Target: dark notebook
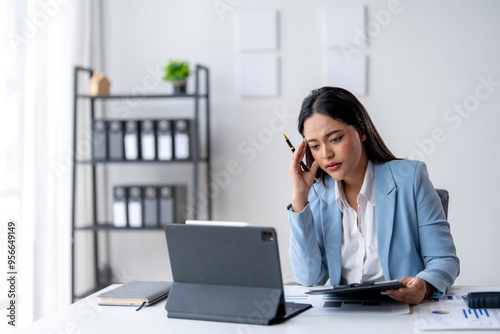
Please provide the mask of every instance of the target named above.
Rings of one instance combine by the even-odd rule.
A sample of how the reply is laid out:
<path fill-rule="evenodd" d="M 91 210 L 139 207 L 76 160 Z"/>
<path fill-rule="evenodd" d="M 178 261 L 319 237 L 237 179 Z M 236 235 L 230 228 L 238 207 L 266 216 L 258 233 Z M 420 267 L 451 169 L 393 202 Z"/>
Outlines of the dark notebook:
<path fill-rule="evenodd" d="M 97 296 L 99 305 L 135 306 L 148 306 L 166 297 L 169 293 L 172 282 L 152 281 L 132 281 L 114 289 L 102 293 Z"/>
<path fill-rule="evenodd" d="M 174 281 L 166 304 L 169 318 L 178 318 L 268 325 L 282 322 L 311 307 L 309 304 L 285 303 L 276 234 L 274 228 L 251 227 L 207 226 L 176 224 L 169 224 L 165 229 L 171 267 Z"/>

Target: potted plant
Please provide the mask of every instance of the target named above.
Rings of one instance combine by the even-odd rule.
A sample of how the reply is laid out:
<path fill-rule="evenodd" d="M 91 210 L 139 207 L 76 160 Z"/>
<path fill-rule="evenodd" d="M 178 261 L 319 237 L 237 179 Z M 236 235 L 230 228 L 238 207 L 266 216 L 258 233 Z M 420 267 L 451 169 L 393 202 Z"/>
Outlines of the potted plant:
<path fill-rule="evenodd" d="M 174 88 L 174 94 L 186 94 L 186 80 L 190 73 L 189 63 L 185 61 L 178 61 L 170 60 L 170 61 L 167 67 L 165 67 L 165 75 L 163 79 L 167 81 L 173 82 Z"/>

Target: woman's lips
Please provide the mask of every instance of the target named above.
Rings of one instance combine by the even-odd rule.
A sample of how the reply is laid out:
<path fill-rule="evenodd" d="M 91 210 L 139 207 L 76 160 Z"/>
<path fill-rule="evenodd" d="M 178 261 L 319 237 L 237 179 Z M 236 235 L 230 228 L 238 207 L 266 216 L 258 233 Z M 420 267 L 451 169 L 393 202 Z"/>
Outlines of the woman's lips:
<path fill-rule="evenodd" d="M 339 169 L 342 163 L 328 163 L 326 166 L 326 167 L 329 171 L 333 171 L 338 169 L 338 167 Z"/>

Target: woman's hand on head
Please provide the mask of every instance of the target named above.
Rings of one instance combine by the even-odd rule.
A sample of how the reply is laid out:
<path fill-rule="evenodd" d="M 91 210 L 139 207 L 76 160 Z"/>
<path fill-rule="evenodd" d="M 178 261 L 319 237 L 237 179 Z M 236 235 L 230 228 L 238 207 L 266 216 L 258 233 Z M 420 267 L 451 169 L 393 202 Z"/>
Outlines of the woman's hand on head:
<path fill-rule="evenodd" d="M 430 284 L 422 279 L 415 277 L 405 277 L 399 280 L 402 283 L 406 286 L 395 290 L 387 290 L 386 292 L 393 298 L 398 301 L 406 303 L 412 305 L 416 305 L 422 302 L 426 298 L 430 296 L 436 289 Z"/>
<path fill-rule="evenodd" d="M 309 191 L 312 186 L 318 167 L 318 163 L 314 161 L 310 169 L 310 171 L 306 172 L 302 170 L 300 163 L 303 159 L 306 149 L 307 144 L 305 140 L 303 140 L 293 154 L 289 168 L 289 172 L 292 183 L 293 190 L 292 197 L 292 208 L 294 212 L 301 212 L 307 204 Z"/>

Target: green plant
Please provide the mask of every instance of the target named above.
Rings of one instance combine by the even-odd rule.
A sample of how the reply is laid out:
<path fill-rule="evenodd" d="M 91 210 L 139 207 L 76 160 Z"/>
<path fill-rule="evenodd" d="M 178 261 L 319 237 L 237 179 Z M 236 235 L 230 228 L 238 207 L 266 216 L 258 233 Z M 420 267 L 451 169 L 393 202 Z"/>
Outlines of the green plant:
<path fill-rule="evenodd" d="M 167 81 L 173 81 L 182 80 L 186 79 L 189 75 L 190 74 L 189 63 L 185 61 L 178 61 L 170 60 L 170 61 L 167 67 L 165 67 L 165 76 L 162 78 Z"/>

